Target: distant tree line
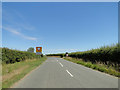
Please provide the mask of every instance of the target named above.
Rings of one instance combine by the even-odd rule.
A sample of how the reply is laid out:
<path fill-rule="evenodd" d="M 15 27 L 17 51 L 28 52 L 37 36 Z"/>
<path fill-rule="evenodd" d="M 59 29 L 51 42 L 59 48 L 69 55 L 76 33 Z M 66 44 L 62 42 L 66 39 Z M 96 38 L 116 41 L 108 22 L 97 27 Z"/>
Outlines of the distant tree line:
<path fill-rule="evenodd" d="M 47 56 L 57 56 L 64 57 L 66 55 L 64 53 L 60 53 L 58 54 L 47 54 Z"/>

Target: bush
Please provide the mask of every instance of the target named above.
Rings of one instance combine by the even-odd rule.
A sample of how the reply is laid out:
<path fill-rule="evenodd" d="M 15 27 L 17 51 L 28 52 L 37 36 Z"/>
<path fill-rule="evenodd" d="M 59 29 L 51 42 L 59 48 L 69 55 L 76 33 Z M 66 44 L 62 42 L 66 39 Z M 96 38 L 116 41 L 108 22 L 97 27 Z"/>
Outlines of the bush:
<path fill-rule="evenodd" d="M 12 50 L 7 48 L 2 48 L 2 62 L 7 64 L 12 63 L 23 61 L 27 59 L 32 59 L 36 58 L 36 59 L 40 58 L 40 55 L 36 55 L 35 53 L 32 53 L 25 51 Z"/>
<path fill-rule="evenodd" d="M 105 70 L 105 68 L 99 67 L 98 70 L 102 72 L 106 71 Z"/>
<path fill-rule="evenodd" d="M 65 54 L 61 53 L 59 54 L 49 54 L 46 56 L 60 56 L 61 58 L 65 56 Z"/>
<path fill-rule="evenodd" d="M 118 68 L 118 63 L 120 63 L 120 47 L 117 43 L 116 45 L 109 46 L 105 46 L 100 48 L 90 50 L 82 52 L 79 52 L 69 53 L 69 57 L 82 59 L 86 62 L 89 61 L 93 64 L 100 63 L 107 65 L 108 67 L 112 65 L 113 66 L 116 68 Z M 93 68 L 98 68 L 96 66 Z"/>
<path fill-rule="evenodd" d="M 120 45 L 118 44 L 110 46 L 104 46 L 100 48 L 88 50 L 88 51 L 81 52 L 77 52 L 69 53 L 69 57 L 75 58 L 77 59 L 81 59 L 86 62 L 91 62 L 93 64 L 101 63 L 107 66 L 108 67 L 112 66 L 113 67 L 118 71 L 120 71 L 120 67 L 119 69 L 120 63 Z M 50 54 L 48 55 L 46 56 L 60 56 L 62 57 L 66 54 Z M 90 67 L 94 69 L 98 69 L 98 67 L 96 66 L 86 65 L 84 66 Z M 84 65 L 84 63 L 78 62 L 76 63 Z M 103 71 L 103 69 L 99 69 L 102 71 Z"/>

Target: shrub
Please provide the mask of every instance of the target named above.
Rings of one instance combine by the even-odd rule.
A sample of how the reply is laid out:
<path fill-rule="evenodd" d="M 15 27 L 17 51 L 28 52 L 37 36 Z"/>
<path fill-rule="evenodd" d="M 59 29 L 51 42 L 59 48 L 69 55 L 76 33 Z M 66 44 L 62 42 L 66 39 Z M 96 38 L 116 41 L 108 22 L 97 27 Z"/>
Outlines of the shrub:
<path fill-rule="evenodd" d="M 100 48 L 90 50 L 82 52 L 79 52 L 69 53 L 69 57 L 82 59 L 86 62 L 90 61 L 92 64 L 101 63 L 102 63 L 108 66 L 112 66 L 111 65 L 115 67 L 116 68 L 118 68 L 118 63 L 120 63 L 120 47 L 117 43 L 116 45 L 109 46 L 105 46 Z M 94 68 L 97 68 L 95 65 Z M 87 66 L 89 67 L 88 64 Z M 92 67 L 93 69 L 93 66 Z"/>
<path fill-rule="evenodd" d="M 118 71 L 120 71 L 120 67 L 119 69 L 120 65 L 120 46 L 119 44 L 115 44 L 117 45 L 105 46 L 95 49 L 87 50 L 89 51 L 77 52 L 69 53 L 69 57 L 82 59 L 83 61 L 88 62 L 88 61 L 92 63 L 93 64 L 101 63 L 109 67 L 112 66 Z M 62 57 L 66 54 L 61 53 L 63 54 L 50 54 L 46 56 L 60 56 Z M 96 69 L 98 69 L 98 68 L 99 67 L 92 65 L 94 66 L 90 65 L 87 65 L 87 64 L 84 66 L 90 67 Z M 85 65 L 83 64 L 85 63 L 80 62 L 76 62 L 79 64 Z M 99 69 L 100 70 L 103 71 L 103 69 Z M 107 70 L 106 71 L 107 73 Z"/>
<path fill-rule="evenodd" d="M 31 53 L 26 51 L 22 51 L 14 50 L 6 48 L 2 48 L 2 62 L 7 64 L 12 63 L 23 61 L 27 59 L 40 58 L 40 55 L 36 55 L 35 53 Z"/>

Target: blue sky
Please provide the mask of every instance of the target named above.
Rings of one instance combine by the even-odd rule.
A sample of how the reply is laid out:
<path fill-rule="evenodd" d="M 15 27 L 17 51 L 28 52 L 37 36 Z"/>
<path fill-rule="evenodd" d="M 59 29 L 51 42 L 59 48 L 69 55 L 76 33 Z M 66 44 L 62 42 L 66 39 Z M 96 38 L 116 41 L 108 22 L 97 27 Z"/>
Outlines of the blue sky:
<path fill-rule="evenodd" d="M 2 22 L 3 26 L 2 35 L 2 45 L 3 47 L 7 47 L 13 49 L 22 50 L 26 51 L 29 47 L 33 47 L 42 46 L 43 48 L 43 52 L 44 54 L 51 53 L 59 53 L 68 52 L 83 51 L 88 50 L 93 48 L 97 48 L 106 45 L 110 45 L 114 43 L 114 44 L 118 42 L 118 9 L 117 2 L 113 2 L 109 3 L 110 2 L 98 3 L 93 2 L 85 3 L 81 2 L 77 3 L 73 2 L 69 3 L 68 2 L 64 3 L 60 2 L 55 3 L 53 2 L 49 3 L 39 2 L 34 2 L 28 3 L 30 2 L 24 3 L 26 2 L 22 3 L 3 3 L 2 6 L 3 13 L 2 14 Z"/>

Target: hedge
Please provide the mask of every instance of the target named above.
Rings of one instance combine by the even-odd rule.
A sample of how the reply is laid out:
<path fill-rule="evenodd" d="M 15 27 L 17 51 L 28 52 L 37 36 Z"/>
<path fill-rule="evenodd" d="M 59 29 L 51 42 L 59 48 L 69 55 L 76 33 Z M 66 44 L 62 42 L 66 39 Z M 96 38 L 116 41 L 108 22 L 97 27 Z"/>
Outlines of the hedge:
<path fill-rule="evenodd" d="M 40 55 L 36 55 L 35 53 L 31 53 L 26 51 L 22 51 L 14 50 L 6 48 L 2 48 L 2 62 L 7 64 L 12 63 L 23 61 L 27 59 L 37 59 L 41 57 Z"/>
<path fill-rule="evenodd" d="M 93 63 L 100 63 L 101 65 L 101 63 L 106 65 L 109 66 L 114 66 L 115 68 L 119 68 L 120 64 L 119 65 L 120 61 L 120 45 L 118 44 L 110 46 L 104 46 L 100 48 L 88 50 L 89 51 L 77 52 L 69 53 L 69 57 L 75 58 L 79 58 L 84 60 L 85 62 L 89 61 Z M 46 55 L 49 56 L 61 56 L 66 54 L 48 54 L 50 55 Z"/>

